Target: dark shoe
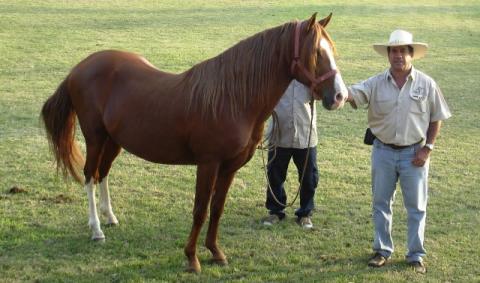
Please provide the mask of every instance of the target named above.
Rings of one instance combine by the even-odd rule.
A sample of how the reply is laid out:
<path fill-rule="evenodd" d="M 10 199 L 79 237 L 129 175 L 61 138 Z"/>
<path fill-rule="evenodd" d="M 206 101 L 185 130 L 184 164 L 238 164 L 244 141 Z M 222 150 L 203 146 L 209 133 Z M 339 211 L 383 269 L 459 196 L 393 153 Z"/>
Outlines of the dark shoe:
<path fill-rule="evenodd" d="M 388 259 L 379 253 L 375 253 L 375 255 L 369 259 L 368 266 L 373 267 L 377 267 L 375 268 L 381 267 L 385 265 Z"/>
<path fill-rule="evenodd" d="M 425 274 L 426 272 L 426 268 L 423 262 L 419 261 L 412 261 L 414 262 L 409 262 L 409 264 L 413 269 L 416 273 Z"/>
<path fill-rule="evenodd" d="M 271 226 L 281 221 L 282 220 L 278 215 L 274 214 L 271 214 L 266 217 L 262 219 L 262 224 L 266 226 Z"/>

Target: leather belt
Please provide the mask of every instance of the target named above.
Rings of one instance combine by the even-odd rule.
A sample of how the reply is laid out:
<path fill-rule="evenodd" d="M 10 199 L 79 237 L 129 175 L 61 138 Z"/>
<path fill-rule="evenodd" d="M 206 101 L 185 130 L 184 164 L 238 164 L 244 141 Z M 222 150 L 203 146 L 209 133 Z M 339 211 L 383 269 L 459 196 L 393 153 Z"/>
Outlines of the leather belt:
<path fill-rule="evenodd" d="M 393 144 L 388 144 L 381 142 L 385 145 L 393 149 L 398 150 L 404 149 L 418 144 L 422 141 L 420 141 L 415 143 L 414 144 L 402 146 L 397 145 Z"/>

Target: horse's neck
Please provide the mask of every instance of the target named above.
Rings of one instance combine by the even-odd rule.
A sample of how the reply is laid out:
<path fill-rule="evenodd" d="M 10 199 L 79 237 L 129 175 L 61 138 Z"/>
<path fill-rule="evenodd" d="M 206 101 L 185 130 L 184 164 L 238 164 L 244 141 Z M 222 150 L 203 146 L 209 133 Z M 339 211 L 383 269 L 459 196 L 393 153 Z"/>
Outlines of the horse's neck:
<path fill-rule="evenodd" d="M 266 91 L 265 104 L 259 110 L 259 115 L 261 120 L 265 120 L 272 114 L 273 110 L 278 103 L 281 97 L 282 97 L 291 81 L 291 78 L 288 76 L 279 74 L 274 83 L 272 83 L 273 87 Z"/>
<path fill-rule="evenodd" d="M 234 112 L 243 116 L 250 120 L 266 119 L 271 113 L 292 79 L 289 73 L 293 52 L 289 44 L 292 40 L 289 31 L 273 29 L 263 34 L 258 35 L 241 42 L 224 53 L 216 57 L 195 66 L 179 76 L 184 78 L 184 89 L 187 94 L 187 104 L 197 108 L 204 113 L 211 110 L 214 115 L 227 115 Z M 254 51 L 258 54 L 268 54 L 272 57 L 251 56 L 253 58 L 245 58 L 244 53 Z M 243 66 L 244 70 L 240 70 L 235 76 L 232 71 L 236 66 Z M 229 107 L 239 107 L 234 109 L 228 110 Z M 254 74 L 248 73 L 255 69 Z M 209 109 L 204 106 L 208 105 Z"/>
<path fill-rule="evenodd" d="M 290 83 L 293 79 L 290 73 L 290 69 L 293 58 L 293 47 L 288 43 L 292 42 L 293 36 L 292 32 L 288 32 L 278 37 L 278 42 L 274 45 L 276 49 L 271 51 L 272 54 L 281 54 L 281 58 L 278 58 L 278 63 L 276 66 L 275 74 L 270 77 L 272 81 L 265 85 L 271 86 L 268 89 L 260 90 L 264 92 L 264 102 L 258 110 L 260 119 L 264 121 L 269 117 Z M 285 40 L 288 45 L 282 49 L 282 46 L 285 46 Z"/>
<path fill-rule="evenodd" d="M 292 79 L 290 72 L 291 61 L 293 60 L 293 50 L 290 50 L 289 42 L 292 41 L 288 33 L 277 37 L 278 41 L 273 45 L 274 47 L 271 51 L 272 56 L 278 56 L 273 60 L 277 61 L 274 70 L 272 70 L 273 75 L 269 76 L 269 82 L 263 85 L 266 89 L 259 90 L 262 94 L 262 102 L 256 105 L 252 105 L 247 108 L 258 112 L 258 116 L 264 121 L 270 116 L 273 110 L 286 90 Z M 288 42 L 286 47 L 284 42 Z"/>

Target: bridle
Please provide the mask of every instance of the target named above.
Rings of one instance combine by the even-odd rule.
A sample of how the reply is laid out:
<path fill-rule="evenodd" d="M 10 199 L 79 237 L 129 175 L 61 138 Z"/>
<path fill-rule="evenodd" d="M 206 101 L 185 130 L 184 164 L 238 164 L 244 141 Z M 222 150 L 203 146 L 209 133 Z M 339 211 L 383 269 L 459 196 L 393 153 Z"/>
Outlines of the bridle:
<path fill-rule="evenodd" d="M 294 38 L 293 36 L 294 51 L 294 55 L 293 60 L 291 66 L 291 74 L 293 75 L 297 66 L 301 72 L 307 77 L 310 82 L 310 91 L 317 97 L 321 97 L 315 92 L 315 88 L 321 83 L 331 77 L 336 75 L 337 71 L 335 68 L 326 73 L 318 77 L 317 78 L 313 72 L 313 74 L 307 70 L 300 60 L 299 50 L 300 40 L 300 32 L 303 22 L 297 22 L 296 24 Z"/>

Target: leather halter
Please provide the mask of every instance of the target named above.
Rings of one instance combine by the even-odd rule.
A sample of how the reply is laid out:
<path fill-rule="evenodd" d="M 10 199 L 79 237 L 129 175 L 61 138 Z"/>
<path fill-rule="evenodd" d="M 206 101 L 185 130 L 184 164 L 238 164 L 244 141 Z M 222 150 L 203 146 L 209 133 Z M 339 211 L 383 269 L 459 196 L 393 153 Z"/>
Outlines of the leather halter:
<path fill-rule="evenodd" d="M 315 77 L 315 74 L 308 71 L 305 67 L 300 60 L 299 50 L 300 38 L 300 32 L 303 22 L 297 22 L 295 30 L 294 39 L 293 37 L 294 45 L 294 56 L 291 67 L 291 74 L 295 73 L 295 68 L 298 67 L 301 72 L 306 76 L 311 83 L 310 88 L 313 94 L 314 94 L 318 97 L 320 97 L 315 91 L 316 86 L 333 76 L 337 73 L 337 69 L 333 69 L 326 73 L 318 77 Z"/>

